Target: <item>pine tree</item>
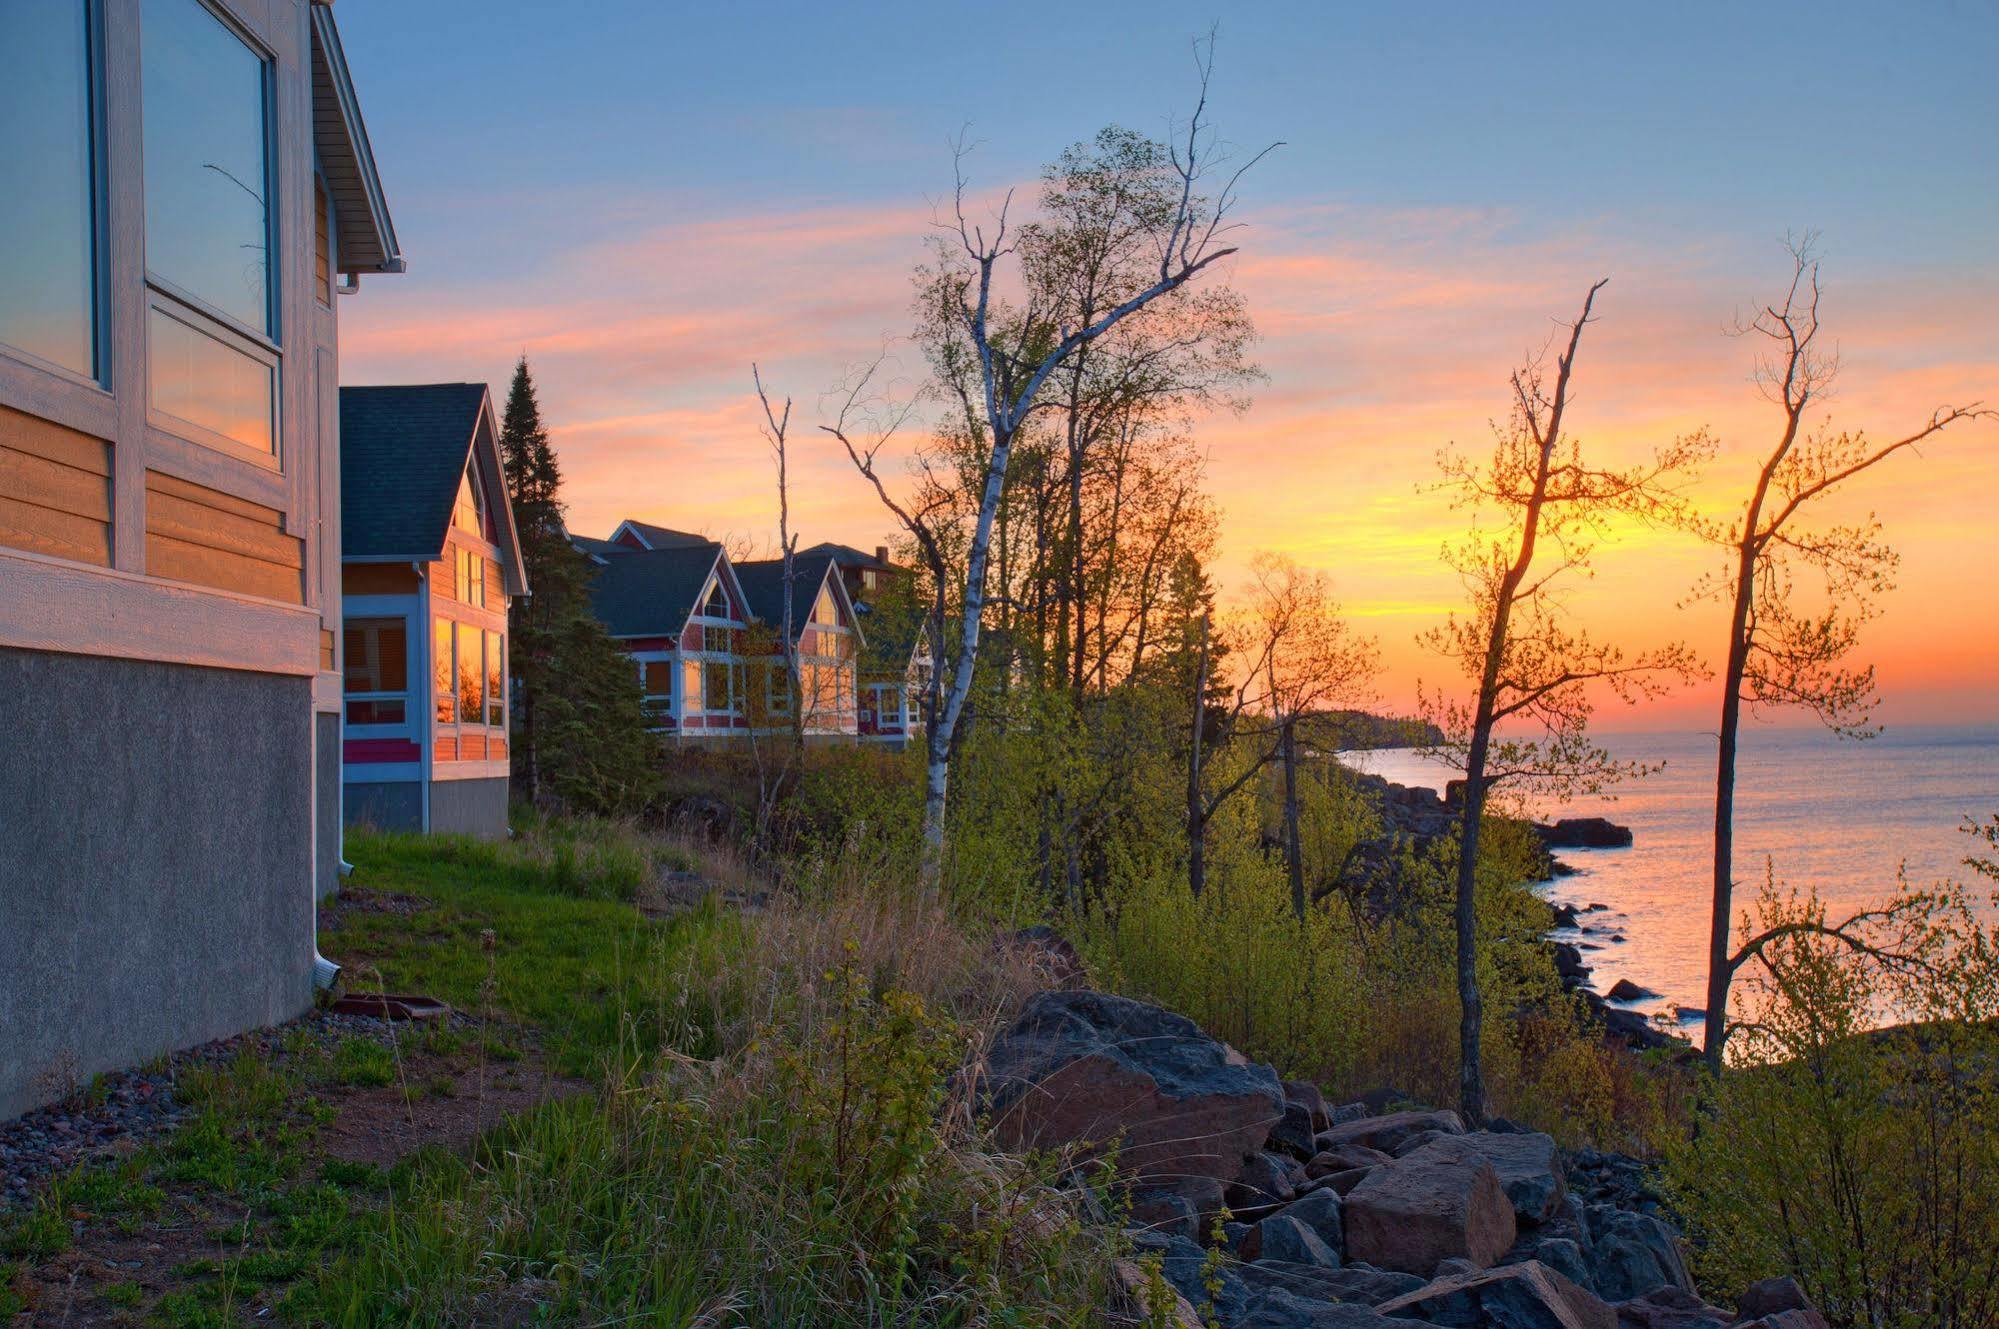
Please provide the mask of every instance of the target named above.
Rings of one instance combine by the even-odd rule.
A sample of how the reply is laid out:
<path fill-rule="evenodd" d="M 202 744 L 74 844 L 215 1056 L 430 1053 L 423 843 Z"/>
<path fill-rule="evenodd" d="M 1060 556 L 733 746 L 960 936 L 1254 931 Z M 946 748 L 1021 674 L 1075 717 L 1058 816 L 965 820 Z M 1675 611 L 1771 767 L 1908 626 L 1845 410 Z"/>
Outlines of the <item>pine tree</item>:
<path fill-rule="evenodd" d="M 532 803 L 554 801 L 586 812 L 630 812 L 642 809 L 657 781 L 657 743 L 645 726 L 636 667 L 591 613 L 589 560 L 571 544 L 564 524 L 558 464 L 543 421 L 525 355 L 516 363 L 499 442 L 531 594 L 515 600 L 510 616 L 515 693 L 513 744 L 519 792 Z"/>

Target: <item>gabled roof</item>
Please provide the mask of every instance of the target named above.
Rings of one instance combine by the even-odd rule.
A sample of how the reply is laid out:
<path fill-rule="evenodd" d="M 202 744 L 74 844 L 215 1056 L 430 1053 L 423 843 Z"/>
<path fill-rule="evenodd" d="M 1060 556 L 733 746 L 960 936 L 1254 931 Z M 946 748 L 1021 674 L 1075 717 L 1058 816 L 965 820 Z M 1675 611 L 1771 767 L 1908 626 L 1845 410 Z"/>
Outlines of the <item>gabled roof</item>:
<path fill-rule="evenodd" d="M 627 519 L 621 522 L 608 539 L 608 543 L 622 544 L 621 537 L 629 534 L 647 550 L 705 547 L 716 543 L 706 536 L 672 529 Z"/>
<path fill-rule="evenodd" d="M 490 394 L 484 383 L 340 387 L 341 527 L 343 561 L 429 561 L 442 555 L 460 483 L 469 463 L 476 462 L 495 527 L 511 594 L 527 590 L 516 531 L 499 458 Z"/>
<path fill-rule="evenodd" d="M 569 533 L 568 538 L 572 546 L 599 562 L 603 561 L 606 557 L 636 552 L 628 546 L 616 544 L 609 540 Z"/>
<path fill-rule="evenodd" d="M 854 547 L 834 542 L 825 542 L 800 551 L 799 555 L 825 555 L 831 557 L 843 568 L 897 572 L 905 570 L 896 565 Z"/>
<path fill-rule="evenodd" d="M 810 624 L 812 610 L 822 587 L 829 583 L 843 607 L 857 639 L 864 641 L 853 606 L 841 578 L 832 575 L 836 562 L 825 553 L 800 552 L 793 557 L 792 631 L 795 643 Z M 781 630 L 784 619 L 784 564 L 782 559 L 744 561 L 733 565 L 751 612 L 764 623 Z"/>
<path fill-rule="evenodd" d="M 592 596 L 594 613 L 613 637 L 678 636 L 695 610 L 712 572 L 729 580 L 739 602 L 746 599 L 720 544 L 708 543 L 653 550 L 619 549 L 615 555 L 602 558 L 594 573 Z"/>
<path fill-rule="evenodd" d="M 331 195 L 336 219 L 335 266 L 342 273 L 378 272 L 399 273 L 405 268 L 334 19 L 327 0 L 312 3 L 313 125 L 315 149 Z"/>

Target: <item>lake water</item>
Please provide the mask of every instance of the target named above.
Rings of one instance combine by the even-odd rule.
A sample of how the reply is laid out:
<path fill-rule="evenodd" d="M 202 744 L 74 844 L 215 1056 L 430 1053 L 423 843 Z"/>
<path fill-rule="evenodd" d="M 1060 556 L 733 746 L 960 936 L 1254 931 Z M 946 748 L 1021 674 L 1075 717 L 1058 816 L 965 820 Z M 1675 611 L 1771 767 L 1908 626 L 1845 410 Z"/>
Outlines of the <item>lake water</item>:
<path fill-rule="evenodd" d="M 1974 846 L 1960 825 L 1999 813 L 1999 727 L 1955 728 L 1900 726 L 1864 743 L 1839 739 L 1822 730 L 1760 727 L 1744 733 L 1739 757 L 1736 809 L 1736 913 L 1754 901 L 1769 863 L 1781 883 L 1815 887 L 1835 917 L 1893 894 L 1901 867 L 1916 885 L 1971 876 L 1960 864 Z M 1614 799 L 1596 798 L 1533 808 L 1538 817 L 1601 815 L 1633 829 L 1635 845 L 1625 850 L 1558 850 L 1558 857 L 1580 871 L 1541 888 L 1552 901 L 1609 908 L 1583 917 L 1584 931 L 1554 934 L 1582 945 L 1598 992 L 1626 977 L 1662 996 L 1632 1007 L 1645 1011 L 1704 1006 L 1710 904 L 1715 737 L 1710 733 L 1601 734 L 1602 745 L 1621 759 L 1665 764 L 1660 772 L 1623 785 Z M 1404 749 L 1342 755 L 1342 760 L 1401 784 L 1441 789 L 1454 773 Z"/>

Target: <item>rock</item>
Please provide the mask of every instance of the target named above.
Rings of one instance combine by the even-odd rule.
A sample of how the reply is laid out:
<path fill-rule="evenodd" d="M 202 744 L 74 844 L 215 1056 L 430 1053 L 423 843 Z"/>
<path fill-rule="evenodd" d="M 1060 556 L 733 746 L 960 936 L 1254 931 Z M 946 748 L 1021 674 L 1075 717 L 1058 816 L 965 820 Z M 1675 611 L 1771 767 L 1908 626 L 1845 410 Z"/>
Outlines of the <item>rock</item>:
<path fill-rule="evenodd" d="M 1424 1329 L 1420 1322 L 1399 1318 L 1388 1318 L 1365 1306 L 1335 1303 L 1308 1298 L 1283 1288 L 1272 1288 L 1254 1300 L 1243 1317 L 1233 1322 L 1233 1329 Z"/>
<path fill-rule="evenodd" d="M 1356 1168 L 1369 1168 L 1389 1161 L 1392 1156 L 1385 1151 L 1355 1144 L 1346 1144 L 1324 1149 L 1307 1162 L 1305 1169 L 1307 1177 L 1323 1176 Z"/>
<path fill-rule="evenodd" d="M 1317 1136 L 1320 1151 L 1335 1150 L 1349 1144 L 1356 1144 L 1392 1153 L 1396 1145 L 1408 1137 L 1423 1131 L 1436 1131 L 1448 1134 L 1463 1134 L 1464 1126 L 1456 1111 L 1407 1111 L 1357 1119 L 1335 1126 Z"/>
<path fill-rule="evenodd" d="M 1238 1177 L 1225 1189 L 1224 1196 L 1227 1207 L 1239 1219 L 1252 1223 L 1294 1199 L 1297 1186 L 1290 1168 L 1291 1160 L 1266 1151 L 1252 1155 L 1242 1163 Z"/>
<path fill-rule="evenodd" d="M 1273 1069 L 1248 1062 L 1183 1017 L 1153 1005 L 1089 990 L 1038 993 L 992 1046 L 987 1059 L 987 1109 L 1003 1148 L 1046 1149 L 1071 1143 L 1099 1149 L 1121 1134 L 1120 1166 L 1133 1176 L 1172 1179 L 1204 1175 L 1227 1183 L 1240 1173 L 1244 1156 L 1258 1152 L 1281 1113 L 1282 1093 Z"/>
<path fill-rule="evenodd" d="M 1329 1129 L 1333 1124 L 1330 1111 L 1322 1092 L 1317 1086 L 1308 1081 L 1282 1081 L 1282 1090 L 1286 1104 L 1297 1104 L 1305 1108 L 1309 1116 L 1313 1134 Z"/>
<path fill-rule="evenodd" d="M 1535 1261 L 1438 1280 L 1376 1308 L 1384 1316 L 1404 1316 L 1453 1329 L 1487 1329 L 1488 1325 L 1511 1329 L 1618 1329 L 1617 1315 L 1606 1303 Z"/>
<path fill-rule="evenodd" d="M 1557 904 L 1552 906 L 1552 912 L 1555 926 L 1563 928 L 1575 928 L 1579 926 L 1580 913 L 1575 906 L 1567 904 Z"/>
<path fill-rule="evenodd" d="M 1427 1280 L 1414 1275 L 1377 1269 L 1364 1264 L 1349 1264 L 1336 1268 L 1285 1264 L 1277 1261 L 1266 1260 L 1241 1265 L 1237 1271 L 1254 1294 L 1272 1287 L 1280 1287 L 1306 1299 L 1351 1302 L 1374 1305 L 1391 1300 L 1423 1286 Z"/>
<path fill-rule="evenodd" d="M 1324 1178 L 1325 1183 L 1338 1194 L 1343 1197 L 1349 1194 L 1366 1176 L 1371 1169 L 1367 1168 L 1357 1168 L 1334 1173 Z"/>
<path fill-rule="evenodd" d="M 1243 1245 L 1254 1230 L 1253 1225 L 1232 1220 L 1223 1223 L 1223 1245 L 1226 1250 L 1240 1258 Z"/>
<path fill-rule="evenodd" d="M 1171 1190 L 1151 1190 L 1134 1195 L 1127 1215 L 1128 1225 L 1150 1231 L 1182 1236 L 1199 1242 L 1204 1234 L 1202 1215 L 1184 1194 Z"/>
<path fill-rule="evenodd" d="M 1241 1258 L 1251 1262 L 1266 1260 L 1328 1268 L 1337 1267 L 1340 1261 L 1336 1252 L 1305 1222 L 1286 1211 L 1263 1218 L 1254 1227 L 1241 1248 Z"/>
<path fill-rule="evenodd" d="M 1002 935 L 995 945 L 1002 954 L 1018 957 L 1040 971 L 1051 987 L 1077 989 L 1086 982 L 1086 968 L 1080 955 L 1071 944 L 1054 929 L 1046 925 L 1035 925 Z"/>
<path fill-rule="evenodd" d="M 1365 1102 L 1355 1101 L 1328 1108 L 1328 1129 L 1370 1116 L 1374 1113 Z"/>
<path fill-rule="evenodd" d="M 1737 1299 L 1737 1307 L 1741 1318 L 1750 1319 L 1785 1311 L 1815 1309 L 1798 1283 L 1791 1277 L 1777 1277 L 1757 1281 L 1749 1285 Z"/>
<path fill-rule="evenodd" d="M 1573 848 L 1613 848 L 1628 847 L 1633 844 L 1633 836 L 1629 828 L 1618 825 L 1600 817 L 1564 818 L 1551 824 L 1536 824 L 1535 828 L 1543 844 L 1550 849 Z"/>
<path fill-rule="evenodd" d="M 1618 980 L 1608 991 L 1606 995 L 1608 1000 L 1629 1002 L 1659 1000 L 1659 994 L 1627 978 Z"/>
<path fill-rule="evenodd" d="M 1147 1273 L 1139 1262 L 1129 1259 L 1116 1259 L 1112 1265 L 1112 1277 L 1128 1304 L 1137 1310 L 1146 1324 L 1157 1323 L 1158 1312 L 1163 1312 L 1164 1322 L 1173 1329 L 1203 1329 L 1201 1318 L 1187 1299 L 1169 1284 L 1164 1292 L 1172 1298 L 1172 1305 L 1160 1307 L 1153 1304 L 1153 1293 Z"/>
<path fill-rule="evenodd" d="M 1222 1313 L 1225 1323 L 1233 1323 L 1249 1302 L 1250 1289 L 1234 1268 L 1224 1263 L 1216 1274 L 1220 1287 L 1212 1296 L 1206 1286 L 1207 1254 L 1200 1245 L 1181 1237 L 1141 1232 L 1132 1235 L 1132 1246 L 1137 1255 L 1156 1254 L 1161 1257 L 1162 1270 L 1168 1282 L 1198 1310 L 1211 1300 Z"/>
<path fill-rule="evenodd" d="M 1266 1143 L 1268 1148 L 1289 1154 L 1301 1160 L 1311 1159 L 1317 1151 L 1316 1134 L 1310 1106 L 1287 1097 L 1284 1103 L 1280 1120 L 1273 1125 Z"/>
<path fill-rule="evenodd" d="M 1776 1312 L 1752 1321 L 1739 1322 L 1731 1329 L 1831 1329 L 1821 1313 L 1815 1309 L 1805 1309 Z"/>
<path fill-rule="evenodd" d="M 1583 962 L 1580 949 L 1577 945 L 1567 942 L 1552 943 L 1555 966 L 1559 977 L 1565 986 L 1574 986 L 1587 980 L 1590 972 L 1589 967 Z"/>
<path fill-rule="evenodd" d="M 1594 1280 L 1579 1240 L 1564 1236 L 1544 1236 L 1530 1242 L 1524 1241 L 1508 1254 L 1505 1263 L 1510 1264 L 1534 1260 L 1589 1291 L 1595 1292 Z"/>
<path fill-rule="evenodd" d="M 1462 1136 L 1492 1163 L 1520 1221 L 1541 1225 L 1554 1217 L 1561 1209 L 1566 1187 L 1560 1151 L 1552 1137 L 1538 1133 L 1506 1133 L 1483 1131 Z"/>
<path fill-rule="evenodd" d="M 1645 1296 L 1620 1302 L 1615 1308 L 1621 1329 L 1728 1329 L 1734 1317 L 1721 1308 L 1708 1305 L 1695 1295 L 1675 1288 L 1657 1288 Z"/>
<path fill-rule="evenodd" d="M 1675 1232 L 1658 1218 L 1598 1203 L 1587 1210 L 1592 1239 L 1587 1253 L 1597 1293 L 1610 1301 L 1622 1301 L 1639 1297 L 1665 1286 L 1691 1293 L 1694 1289 Z"/>
<path fill-rule="evenodd" d="M 1492 1264 L 1512 1245 L 1516 1234 L 1516 1217 L 1494 1167 L 1477 1148 L 1458 1139 L 1444 1139 L 1399 1159 L 1376 1166 L 1343 1200 L 1347 1251 L 1352 1259 L 1407 1273 L 1428 1274 L 1442 1259 L 1463 1257 L 1482 1267 Z"/>
<path fill-rule="evenodd" d="M 1335 1255 L 1335 1264 L 1344 1251 L 1344 1229 L 1341 1197 L 1332 1189 L 1321 1189 L 1301 1197 L 1281 1211 L 1279 1216 L 1300 1222 L 1317 1236 Z M 1266 1247 L 1266 1258 L 1291 1258 L 1271 1252 Z"/>
<path fill-rule="evenodd" d="M 1397 1142 L 1390 1151 L 1392 1157 L 1400 1157 L 1424 1147 L 1437 1140 L 1451 1137 L 1451 1133 L 1439 1130 L 1423 1130 L 1408 1136 Z"/>

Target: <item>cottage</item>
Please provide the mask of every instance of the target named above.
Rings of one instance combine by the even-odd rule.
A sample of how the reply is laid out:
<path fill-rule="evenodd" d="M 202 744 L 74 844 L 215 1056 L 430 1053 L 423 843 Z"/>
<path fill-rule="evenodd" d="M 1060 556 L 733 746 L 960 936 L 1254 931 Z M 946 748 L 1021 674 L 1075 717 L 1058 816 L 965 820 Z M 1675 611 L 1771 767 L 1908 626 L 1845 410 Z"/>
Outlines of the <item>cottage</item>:
<path fill-rule="evenodd" d="M 911 600 L 914 580 L 910 570 L 890 562 L 888 548 L 879 545 L 872 556 L 850 546 L 828 542 L 800 552 L 802 556 L 825 555 L 833 560 L 860 622 L 864 625 L 866 642 L 858 663 L 858 735 L 864 740 L 901 750 L 922 728 L 920 697 L 929 674 L 929 655 L 923 639 L 920 607 Z"/>
<path fill-rule="evenodd" d="M 810 737 L 858 736 L 857 667 L 864 640 L 854 607 L 833 558 L 823 553 L 798 553 L 792 558 L 790 614 L 797 695 L 801 709 L 801 730 Z M 739 562 L 735 567 L 755 618 L 774 634 L 763 660 L 747 662 L 752 670 L 761 669 L 768 698 L 766 727 L 774 729 L 788 726 L 791 690 L 785 688 L 781 656 L 782 626 L 786 620 L 784 563 L 782 559 Z"/>
<path fill-rule="evenodd" d="M 528 589 L 500 457 L 491 396 L 485 384 L 343 387 L 340 391 L 345 735 L 342 762 L 345 823 L 499 837 L 506 833 L 509 785 L 506 637 L 510 599 Z"/>
<path fill-rule="evenodd" d="M 655 534 L 656 544 L 624 523 L 610 540 L 571 537 L 594 563 L 593 611 L 609 632 L 634 658 L 645 693 L 644 704 L 657 732 L 677 739 L 716 742 L 746 735 L 752 721 L 741 654 L 750 616 L 744 591 L 721 545 L 699 537 L 647 528 Z"/>
<path fill-rule="evenodd" d="M 338 872 L 341 640 L 336 294 L 403 266 L 330 7 L 307 0 L 7 0 L 0 12 L 0 554 L 0 1002 L 0 1119 L 62 1094 L 93 1073 L 302 1013 L 334 968 L 316 956 L 314 899 Z"/>

